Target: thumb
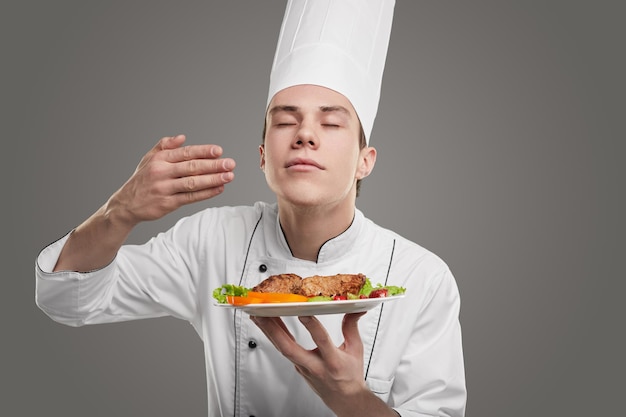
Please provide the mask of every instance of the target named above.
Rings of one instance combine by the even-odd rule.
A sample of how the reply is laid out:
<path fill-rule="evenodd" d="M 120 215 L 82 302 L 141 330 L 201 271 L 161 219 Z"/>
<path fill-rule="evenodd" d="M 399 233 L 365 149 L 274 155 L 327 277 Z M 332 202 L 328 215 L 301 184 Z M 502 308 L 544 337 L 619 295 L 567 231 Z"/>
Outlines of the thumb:
<path fill-rule="evenodd" d="M 158 142 L 155 148 L 158 150 L 175 149 L 180 147 L 184 143 L 186 139 L 186 135 L 179 134 L 179 135 L 164 137 Z"/>
<path fill-rule="evenodd" d="M 153 148 L 148 151 L 143 157 L 137 166 L 136 171 L 140 169 L 146 165 L 156 155 L 161 151 L 171 149 L 175 149 L 180 147 L 184 143 L 186 138 L 185 135 L 177 135 L 175 136 L 167 136 L 162 138 L 155 144 Z"/>

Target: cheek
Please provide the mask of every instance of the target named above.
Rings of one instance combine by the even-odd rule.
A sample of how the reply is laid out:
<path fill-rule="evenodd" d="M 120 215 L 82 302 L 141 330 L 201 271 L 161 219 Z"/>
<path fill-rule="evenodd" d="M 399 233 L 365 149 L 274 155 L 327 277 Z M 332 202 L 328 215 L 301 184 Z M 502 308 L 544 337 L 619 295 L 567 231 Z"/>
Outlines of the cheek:
<path fill-rule="evenodd" d="M 278 163 L 278 157 L 279 157 L 273 148 L 267 146 L 266 144 L 264 153 L 261 161 L 263 170 L 267 178 L 270 178 L 275 176 L 276 167 Z"/>
<path fill-rule="evenodd" d="M 361 169 L 359 164 L 359 160 L 358 155 L 353 153 L 348 157 L 351 151 L 347 150 L 345 152 L 336 152 L 336 163 L 339 168 L 343 174 L 351 179 L 356 176 L 358 176 Z M 343 154 L 343 157 L 339 156 Z"/>

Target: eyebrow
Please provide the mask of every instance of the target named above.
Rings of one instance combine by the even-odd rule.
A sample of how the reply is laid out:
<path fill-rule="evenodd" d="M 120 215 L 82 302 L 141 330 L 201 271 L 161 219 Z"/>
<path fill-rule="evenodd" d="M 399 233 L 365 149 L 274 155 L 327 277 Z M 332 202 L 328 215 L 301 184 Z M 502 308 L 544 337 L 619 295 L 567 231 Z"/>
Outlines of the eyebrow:
<path fill-rule="evenodd" d="M 300 111 L 300 107 L 291 105 L 278 105 L 271 108 L 269 112 L 270 115 L 274 115 L 275 113 L 282 112 L 296 112 Z M 320 106 L 319 109 L 322 113 L 338 112 L 342 113 L 350 117 L 350 112 L 343 106 L 337 105 L 335 106 Z"/>
<path fill-rule="evenodd" d="M 323 112 L 339 112 L 344 114 L 350 116 L 350 113 L 347 108 L 338 105 L 336 106 L 320 106 L 320 110 Z"/>
<path fill-rule="evenodd" d="M 270 115 L 274 115 L 275 113 L 282 112 L 295 112 L 299 111 L 299 107 L 290 105 L 278 105 L 273 107 L 272 107 L 269 112 Z"/>

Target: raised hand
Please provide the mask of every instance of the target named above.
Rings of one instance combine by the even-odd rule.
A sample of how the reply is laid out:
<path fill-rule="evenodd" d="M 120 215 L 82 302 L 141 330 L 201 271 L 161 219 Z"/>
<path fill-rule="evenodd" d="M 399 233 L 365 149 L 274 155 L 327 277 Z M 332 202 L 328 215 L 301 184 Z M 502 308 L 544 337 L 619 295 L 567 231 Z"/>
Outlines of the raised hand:
<path fill-rule="evenodd" d="M 123 212 L 125 220 L 132 224 L 136 224 L 142 221 L 158 219 L 184 205 L 211 198 L 223 192 L 225 184 L 233 180 L 235 161 L 229 158 L 221 158 L 222 148 L 216 145 L 201 145 L 183 146 L 185 139 L 184 134 L 161 139 L 142 159 L 131 178 L 114 194 L 109 202 L 109 206 Z"/>
<path fill-rule="evenodd" d="M 142 221 L 158 219 L 184 205 L 210 198 L 221 193 L 225 184 L 233 180 L 234 159 L 221 158 L 222 148 L 216 145 L 205 145 L 183 146 L 185 136 L 179 135 L 171 137 L 164 137 L 144 156 L 133 174 L 125 184 L 109 198 L 105 204 L 73 231 L 62 250 L 54 270 L 92 271 L 109 264 L 134 227 Z"/>

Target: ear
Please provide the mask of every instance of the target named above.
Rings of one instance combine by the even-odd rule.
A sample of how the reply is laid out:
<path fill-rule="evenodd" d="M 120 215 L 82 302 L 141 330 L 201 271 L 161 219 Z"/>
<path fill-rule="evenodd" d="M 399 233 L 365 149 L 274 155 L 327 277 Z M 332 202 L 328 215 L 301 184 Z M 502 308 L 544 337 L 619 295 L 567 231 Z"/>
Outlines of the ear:
<path fill-rule="evenodd" d="M 260 168 L 263 172 L 264 171 L 265 165 L 265 154 L 264 145 L 260 145 L 259 147 L 260 157 Z"/>
<path fill-rule="evenodd" d="M 377 153 L 375 148 L 371 147 L 364 147 L 360 152 L 358 165 L 356 173 L 356 179 L 362 179 L 366 177 L 370 174 L 374 167 L 376 161 L 376 157 Z"/>

